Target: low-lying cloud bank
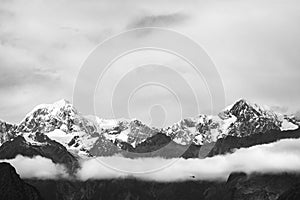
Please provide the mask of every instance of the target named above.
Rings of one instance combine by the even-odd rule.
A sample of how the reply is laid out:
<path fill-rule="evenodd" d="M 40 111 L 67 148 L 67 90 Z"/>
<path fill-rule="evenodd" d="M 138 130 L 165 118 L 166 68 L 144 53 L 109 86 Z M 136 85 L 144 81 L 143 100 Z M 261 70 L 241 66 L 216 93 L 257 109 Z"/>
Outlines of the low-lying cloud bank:
<path fill-rule="evenodd" d="M 274 173 L 287 172 L 296 173 L 300 172 L 300 139 L 286 139 L 275 143 L 256 146 L 248 148 L 236 150 L 233 154 L 230 154 L 203 159 L 172 159 L 152 158 L 130 159 L 119 157 L 104 157 L 83 161 L 81 170 L 78 173 L 78 177 L 82 180 L 93 179 L 116 178 L 131 176 L 148 180 L 163 181 L 180 181 L 193 179 L 206 180 L 227 179 L 230 173 L 240 171 L 248 173 Z"/>
<path fill-rule="evenodd" d="M 76 175 L 77 179 L 81 180 L 96 179 L 122 178 L 131 177 L 139 178 L 144 180 L 165 181 L 204 180 L 223 180 L 227 179 L 230 173 L 240 171 L 250 174 L 255 172 L 260 173 L 279 173 L 283 172 L 300 173 L 300 139 L 286 139 L 270 144 L 260 145 L 248 148 L 236 150 L 234 153 L 205 159 L 181 159 L 146 158 L 132 159 L 115 156 L 113 157 L 100 157 L 82 161 L 81 166 Z M 40 178 L 45 179 L 68 178 L 65 168 L 62 165 L 54 164 L 51 160 L 38 156 L 34 158 L 28 158 L 19 156 L 11 160 L 2 160 L 12 164 L 16 169 L 22 178 Z"/>
<path fill-rule="evenodd" d="M 7 160 L 0 160 L 0 162 L 6 162 L 11 164 L 15 168 L 17 172 L 21 177 L 22 178 L 28 178 L 47 179 L 51 179 L 66 178 L 69 176 L 66 172 L 66 168 L 62 165 L 57 164 L 53 163 L 50 159 L 44 158 L 40 156 L 37 156 L 33 158 L 26 157 L 19 155 L 16 158 Z"/>

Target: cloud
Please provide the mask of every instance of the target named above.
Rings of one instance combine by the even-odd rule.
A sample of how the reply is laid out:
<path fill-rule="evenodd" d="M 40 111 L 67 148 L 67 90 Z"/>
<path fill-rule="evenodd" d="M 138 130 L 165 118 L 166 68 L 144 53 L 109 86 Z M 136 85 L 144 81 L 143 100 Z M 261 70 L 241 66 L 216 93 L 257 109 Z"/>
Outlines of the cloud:
<path fill-rule="evenodd" d="M 152 1 L 138 0 L 127 2 L 116 0 L 91 1 L 67 0 L 57 2 L 51 1 L 44 2 L 37 0 L 29 1 L 21 0 L 17 1 L 1 1 L 0 8 L 0 90 L 1 95 L 0 106 L 0 117 L 10 121 L 16 122 L 23 118 L 26 113 L 23 107 L 31 108 L 40 103 L 49 103 L 61 98 L 72 99 L 72 93 L 77 74 L 82 63 L 96 45 L 109 37 L 134 27 L 153 26 L 168 27 L 187 35 L 205 48 L 216 64 L 223 80 L 228 104 L 241 97 L 249 99 L 259 103 L 270 105 L 285 105 L 294 110 L 299 109 L 299 58 L 298 54 L 299 50 L 299 1 L 292 0 L 287 4 L 279 0 L 251 1 L 201 1 L 193 0 L 189 1 L 169 0 Z M 200 80 L 192 74 L 189 74 L 190 79 Z M 34 69 L 43 69 L 42 75 Z M 99 117 L 106 117 L 105 113 Z M 15 110 L 12 115 L 11 109 Z M 11 99 L 21 99 L 16 101 Z"/>
<path fill-rule="evenodd" d="M 300 111 L 297 111 L 295 114 L 295 118 L 298 120 L 300 120 Z"/>
<path fill-rule="evenodd" d="M 82 180 L 93 179 L 119 178 L 134 177 L 146 180 L 163 181 L 181 181 L 193 179 L 204 180 L 226 180 L 230 173 L 242 171 L 248 173 L 279 173 L 283 172 L 298 173 L 300 172 L 300 139 L 286 139 L 275 143 L 256 146 L 245 149 L 236 150 L 233 154 L 229 154 L 224 156 L 216 156 L 212 158 L 200 159 L 174 159 L 152 158 L 131 159 L 119 157 L 102 157 L 88 160 L 83 162 L 81 170 L 78 173 L 78 178 Z"/>
<path fill-rule="evenodd" d="M 152 15 L 150 15 L 144 16 L 138 19 L 131 22 L 127 25 L 127 28 L 131 28 L 150 27 L 166 27 L 172 25 L 179 24 L 183 22 L 188 19 L 188 16 L 181 13 L 173 13 L 171 14 Z"/>
<path fill-rule="evenodd" d="M 133 177 L 144 180 L 163 182 L 195 180 L 226 180 L 232 172 L 259 173 L 300 173 L 300 139 L 285 139 L 271 144 L 265 144 L 237 150 L 234 153 L 202 159 L 186 159 L 180 158 L 176 159 L 152 158 L 145 158 L 131 159 L 118 156 L 93 158 L 81 161 L 81 167 L 74 176 L 79 180 L 84 181 L 91 179 L 109 179 L 128 178 Z M 8 162 L 14 166 L 18 174 L 23 178 L 53 179 L 64 178 L 70 178 L 66 172 L 66 168 L 61 165 L 55 164 L 50 160 L 39 156 L 32 158 L 18 156 L 14 159 L 8 160 L 1 160 L 1 162 Z"/>
<path fill-rule="evenodd" d="M 26 85 L 31 85 L 33 88 L 36 84 L 51 85 L 53 86 L 55 82 L 59 82 L 60 80 L 60 74 L 56 71 L 51 69 L 34 67 L 28 68 L 30 67 L 20 67 L 17 71 L 16 68 L 6 68 L 5 70 L 3 64 L 0 68 L 0 69 L 3 73 L 0 74 L 0 88 L 1 90 L 6 89 L 10 89 L 13 87 L 23 87 Z"/>
<path fill-rule="evenodd" d="M 286 113 L 287 112 L 289 108 L 287 106 L 283 106 L 275 105 L 270 107 L 271 109 L 271 110 L 281 113 Z"/>
<path fill-rule="evenodd" d="M 38 156 L 34 157 L 35 158 L 30 158 L 19 155 L 16 158 L 8 160 L 1 160 L 0 162 L 7 162 L 11 164 L 16 170 L 19 175 L 23 178 L 28 178 L 49 179 L 53 179 L 64 178 L 68 177 L 65 167 L 61 165 L 55 164 L 49 159 Z"/>

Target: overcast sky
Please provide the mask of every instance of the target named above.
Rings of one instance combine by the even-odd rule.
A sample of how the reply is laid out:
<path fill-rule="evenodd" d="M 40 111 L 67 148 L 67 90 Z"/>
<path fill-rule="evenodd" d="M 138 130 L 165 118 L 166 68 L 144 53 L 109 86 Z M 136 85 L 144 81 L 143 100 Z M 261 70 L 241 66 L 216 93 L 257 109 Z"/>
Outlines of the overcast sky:
<path fill-rule="evenodd" d="M 50 1 L 33 0 L 29 1 L 21 0 L 0 0 L 0 118 L 12 122 L 18 122 L 36 105 L 42 103 L 50 103 L 63 98 L 72 100 L 72 94 L 77 75 L 83 62 L 96 45 L 109 37 L 129 29 L 148 26 L 164 27 L 183 33 L 202 45 L 216 65 L 224 85 L 227 105 L 240 98 L 245 98 L 255 102 L 278 107 L 278 109 L 294 111 L 300 109 L 300 66 L 300 25 L 300 2 L 296 0 L 214 0 L 206 1 L 156 0 L 152 1 L 138 0 L 127 1 L 121 0 L 64 0 Z M 177 109 L 178 105 L 172 104 L 175 100 L 169 100 L 171 96 L 157 89 L 147 89 L 148 97 L 154 97 L 153 104 L 166 105 L 162 102 L 171 102 L 168 109 Z M 131 117 L 141 118 L 147 121 L 145 106 L 145 95 L 137 95 L 130 107 L 134 106 Z M 155 53 L 131 55 L 132 60 L 140 60 L 146 56 L 150 55 L 154 58 L 164 58 L 163 62 L 183 68 L 177 58 L 165 56 L 156 57 Z M 127 66 L 129 57 L 117 62 L 116 66 Z M 162 110 L 152 109 L 151 114 L 162 116 Z M 105 111 L 98 113 L 103 118 L 111 117 Z M 193 79 L 193 73 L 185 73 L 184 78 Z M 200 107 L 206 113 L 206 99 Z M 194 115 L 194 109 L 190 110 L 185 115 Z M 168 122 L 177 121 L 177 117 L 169 118 Z M 171 80 L 172 76 L 167 73 L 166 78 Z M 142 64 L 137 61 L 133 63 Z"/>

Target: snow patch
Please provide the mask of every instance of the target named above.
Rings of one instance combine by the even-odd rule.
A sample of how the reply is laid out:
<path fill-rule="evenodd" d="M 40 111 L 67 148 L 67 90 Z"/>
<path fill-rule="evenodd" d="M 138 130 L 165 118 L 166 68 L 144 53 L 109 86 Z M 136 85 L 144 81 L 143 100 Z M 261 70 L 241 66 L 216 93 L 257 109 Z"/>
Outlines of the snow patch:
<path fill-rule="evenodd" d="M 24 133 L 23 136 L 27 143 L 34 145 L 36 145 L 41 146 L 45 144 L 40 142 L 39 142 L 35 140 L 34 139 L 34 135 L 31 133 Z"/>
<path fill-rule="evenodd" d="M 55 129 L 54 131 L 47 133 L 46 134 L 50 139 L 60 143 L 64 145 L 65 146 L 70 142 L 75 135 L 73 134 L 68 134 L 65 132 L 59 129 Z"/>
<path fill-rule="evenodd" d="M 289 120 L 284 119 L 282 122 L 281 127 L 280 126 L 281 131 L 294 130 L 298 129 L 299 127 L 299 126 L 293 123 L 288 121 Z"/>

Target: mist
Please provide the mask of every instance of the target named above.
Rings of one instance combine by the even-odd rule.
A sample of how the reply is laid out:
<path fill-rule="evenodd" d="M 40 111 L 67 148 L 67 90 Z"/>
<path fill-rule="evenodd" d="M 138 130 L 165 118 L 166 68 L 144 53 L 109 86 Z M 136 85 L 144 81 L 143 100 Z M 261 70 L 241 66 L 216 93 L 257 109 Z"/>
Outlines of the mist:
<path fill-rule="evenodd" d="M 101 157 L 88 160 L 82 162 L 80 172 L 79 170 L 77 176 L 80 180 L 95 179 L 120 178 L 133 177 L 140 179 L 164 182 L 174 181 L 197 180 L 226 180 L 231 172 L 244 172 L 248 174 L 255 173 L 280 173 L 284 172 L 295 173 L 300 173 L 300 139 L 286 139 L 270 144 L 266 144 L 237 150 L 231 154 L 216 156 L 212 158 L 198 159 L 185 159 L 181 158 L 175 159 L 151 158 L 130 159 L 121 157 Z"/>
<path fill-rule="evenodd" d="M 26 157 L 19 155 L 14 159 L 0 160 L 0 162 L 5 162 L 9 163 L 15 168 L 17 173 L 22 177 L 20 178 L 27 178 L 46 179 L 52 179 L 67 178 L 68 176 L 66 169 L 63 165 L 53 163 L 50 159 L 44 158 L 40 156 L 37 156 L 33 158 Z"/>
<path fill-rule="evenodd" d="M 147 181 L 169 182 L 176 181 L 199 180 L 212 180 L 225 181 L 232 172 L 244 172 L 248 174 L 255 173 L 266 173 L 270 174 L 281 173 L 300 173 L 300 139 L 285 139 L 274 143 L 255 146 L 236 150 L 231 154 L 221 155 L 210 158 L 201 159 L 197 158 L 191 159 L 176 158 L 172 159 L 157 158 L 145 158 L 131 159 L 120 156 L 106 157 L 98 157 L 80 161 L 80 167 L 76 174 L 71 177 L 82 181 L 93 179 L 100 180 L 104 179 L 135 178 Z M 53 163 L 50 159 L 38 156 L 31 158 L 18 155 L 16 158 L 8 160 L 0 160 L 0 162 L 7 162 L 14 166 L 18 174 L 23 178 L 52 179 L 71 178 L 66 169 L 63 165 Z"/>

